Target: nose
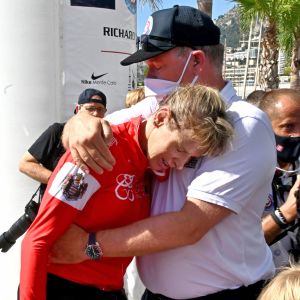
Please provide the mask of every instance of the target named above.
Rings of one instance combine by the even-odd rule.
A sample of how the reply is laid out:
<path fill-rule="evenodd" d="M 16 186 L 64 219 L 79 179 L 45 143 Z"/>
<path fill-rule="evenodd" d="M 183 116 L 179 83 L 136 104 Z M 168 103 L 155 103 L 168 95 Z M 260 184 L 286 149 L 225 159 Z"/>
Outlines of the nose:
<path fill-rule="evenodd" d="M 148 68 L 147 69 L 146 77 L 149 78 L 155 79 L 159 78 L 160 80 L 160 65 L 154 60 L 150 59 L 146 61 L 146 63 Z"/>
<path fill-rule="evenodd" d="M 182 170 L 184 166 L 188 161 L 191 157 L 190 155 L 186 154 L 182 154 L 181 156 L 176 159 L 175 163 L 176 169 L 181 170 Z"/>
<path fill-rule="evenodd" d="M 92 115 L 96 117 L 102 117 L 102 113 L 100 111 L 96 110 L 92 112 Z"/>

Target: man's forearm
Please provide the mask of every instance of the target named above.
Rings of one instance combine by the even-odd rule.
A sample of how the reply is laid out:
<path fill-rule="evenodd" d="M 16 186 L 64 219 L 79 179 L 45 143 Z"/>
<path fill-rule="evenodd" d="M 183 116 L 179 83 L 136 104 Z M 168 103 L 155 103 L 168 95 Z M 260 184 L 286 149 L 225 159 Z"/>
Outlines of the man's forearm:
<path fill-rule="evenodd" d="M 41 183 L 47 184 L 50 177 L 52 173 L 52 171 L 47 169 L 41 165 L 38 164 L 33 162 L 26 162 L 20 169 L 20 171 L 33 179 L 34 179 Z"/>
<path fill-rule="evenodd" d="M 284 203 L 280 207 L 281 212 L 286 220 L 289 224 L 293 222 L 296 219 L 297 215 L 297 192 L 295 192 L 299 190 L 300 181 L 299 177 L 290 191 L 288 197 Z M 265 237 L 266 242 L 269 244 L 279 235 L 282 230 L 281 229 L 278 224 L 274 221 L 270 214 L 264 217 L 262 221 L 262 225 Z"/>
<path fill-rule="evenodd" d="M 139 256 L 170 249 L 195 243 L 203 237 L 209 229 L 219 222 L 231 212 L 227 209 L 216 205 L 197 200 L 194 202 L 188 200 L 183 209 L 178 212 L 173 212 L 149 218 L 121 228 L 101 231 L 97 233 L 97 240 L 101 246 L 105 256 L 113 257 L 124 256 Z"/>
<path fill-rule="evenodd" d="M 272 215 L 268 215 L 264 217 L 262 221 L 262 226 L 264 233 L 265 239 L 268 245 L 269 244 L 277 237 L 277 236 L 281 231 L 281 229 L 276 223 L 271 216 Z"/>

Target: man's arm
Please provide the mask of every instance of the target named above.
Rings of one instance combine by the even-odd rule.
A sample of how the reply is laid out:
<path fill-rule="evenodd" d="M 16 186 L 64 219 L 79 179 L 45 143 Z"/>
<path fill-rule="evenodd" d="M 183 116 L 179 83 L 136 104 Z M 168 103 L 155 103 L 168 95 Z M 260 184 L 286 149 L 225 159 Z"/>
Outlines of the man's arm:
<path fill-rule="evenodd" d="M 111 154 L 106 143 L 110 141 L 112 137 L 111 129 L 109 123 L 103 119 L 89 115 L 86 111 L 80 111 L 67 122 L 64 129 L 62 138 L 64 147 L 66 148 L 70 148 L 73 158 L 77 165 L 81 167 L 84 171 L 88 171 L 90 167 L 99 174 L 103 174 L 103 169 L 110 170 L 112 169 L 115 162 L 114 158 Z"/>
<path fill-rule="evenodd" d="M 181 211 L 168 213 L 146 219 L 122 228 L 102 231 L 97 233 L 97 239 L 102 246 L 103 250 L 105 256 L 139 256 L 166 250 L 182 246 L 193 244 L 198 241 L 212 228 L 232 212 L 229 209 L 197 199 L 189 198 L 185 203 Z"/>
<path fill-rule="evenodd" d="M 22 157 L 19 163 L 19 171 L 36 180 L 41 183 L 47 184 L 50 177 L 52 173 L 52 171 L 42 166 L 27 150 L 24 155 Z"/>
<path fill-rule="evenodd" d="M 177 212 L 172 212 L 153 217 L 148 218 L 121 228 L 110 229 L 97 232 L 97 239 L 103 250 L 104 256 L 111 257 L 139 256 L 170 249 L 195 243 L 199 240 L 213 227 L 231 213 L 229 209 L 197 199 L 189 198 L 182 209 Z M 77 227 L 73 226 L 55 245 L 52 252 L 52 261 L 59 263 L 73 263 L 82 261 L 87 259 L 84 252 L 88 237 L 87 233 Z M 76 245 L 73 242 L 74 236 Z"/>
<path fill-rule="evenodd" d="M 281 211 L 288 223 L 292 222 L 296 219 L 297 215 L 297 199 L 295 193 L 300 187 L 300 177 L 299 175 L 295 183 L 290 191 L 287 199 L 283 205 L 280 208 Z M 278 224 L 274 221 L 270 214 L 268 215 L 263 218 L 262 223 L 263 230 L 265 235 L 266 242 L 269 244 L 276 238 L 278 234 L 282 231 Z"/>

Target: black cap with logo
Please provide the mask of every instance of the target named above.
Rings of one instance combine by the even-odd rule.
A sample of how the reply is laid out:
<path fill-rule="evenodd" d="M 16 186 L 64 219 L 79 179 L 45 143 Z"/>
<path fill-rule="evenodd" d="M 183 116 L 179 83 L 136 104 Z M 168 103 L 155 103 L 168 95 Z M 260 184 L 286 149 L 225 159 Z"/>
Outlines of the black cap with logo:
<path fill-rule="evenodd" d="M 125 66 L 146 60 L 161 54 L 178 46 L 185 46 L 193 48 L 196 46 L 201 46 L 216 45 L 220 43 L 220 31 L 219 27 L 215 25 L 211 18 L 206 14 L 195 8 L 187 6 L 179 6 L 177 5 L 172 8 L 160 10 L 153 13 L 148 19 L 143 34 L 140 39 L 141 49 L 137 51 L 122 61 L 121 60 L 121 65 Z"/>

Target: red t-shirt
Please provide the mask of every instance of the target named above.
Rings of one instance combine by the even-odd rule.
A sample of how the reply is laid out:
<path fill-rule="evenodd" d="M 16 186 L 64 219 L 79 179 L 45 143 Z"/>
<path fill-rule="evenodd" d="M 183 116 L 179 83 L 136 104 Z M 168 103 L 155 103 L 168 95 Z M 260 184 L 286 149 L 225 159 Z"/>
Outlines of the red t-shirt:
<path fill-rule="evenodd" d="M 78 264 L 48 264 L 48 254 L 53 244 L 68 228 L 73 222 L 89 232 L 94 232 L 98 230 L 123 226 L 144 218 L 149 215 L 150 207 L 150 200 L 145 188 L 144 173 L 148 166 L 148 161 L 138 143 L 138 129 L 142 118 L 138 118 L 126 123 L 112 127 L 114 136 L 110 149 L 116 160 L 116 164 L 111 172 L 107 171 L 100 175 L 92 171 L 88 174 L 83 173 L 81 169 L 76 166 L 69 151 L 61 158 L 50 179 L 37 216 L 27 232 L 22 243 L 21 277 L 20 288 L 20 300 L 43 300 L 46 296 L 46 274 L 49 272 L 69 280 L 82 284 L 95 286 L 103 290 L 114 290 L 123 288 L 123 277 L 126 269 L 132 258 L 103 258 L 98 261 L 88 260 Z"/>

